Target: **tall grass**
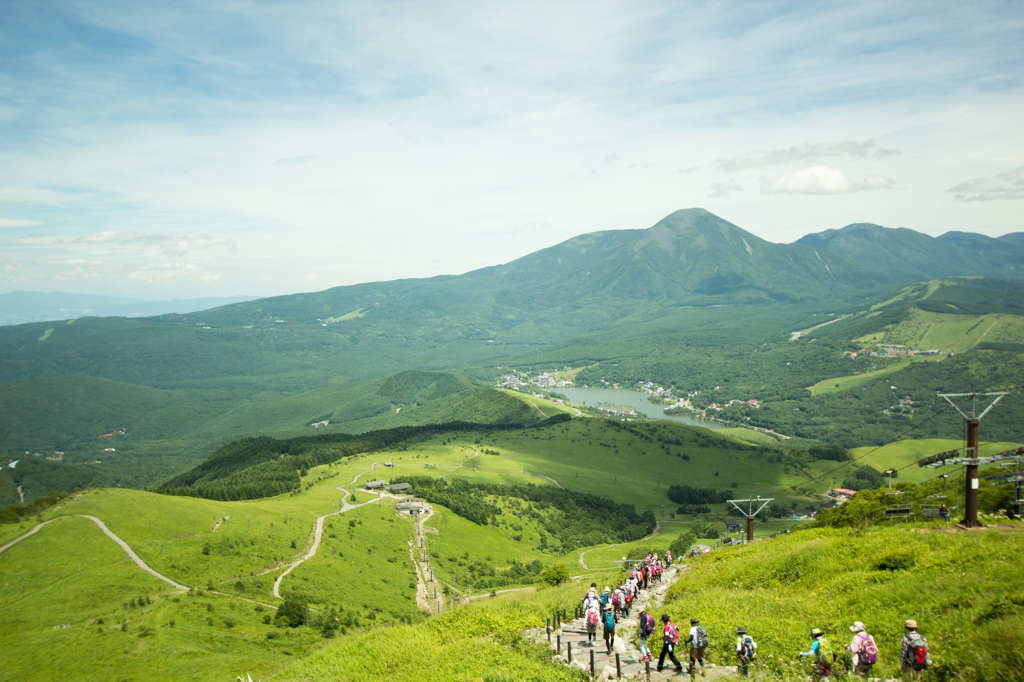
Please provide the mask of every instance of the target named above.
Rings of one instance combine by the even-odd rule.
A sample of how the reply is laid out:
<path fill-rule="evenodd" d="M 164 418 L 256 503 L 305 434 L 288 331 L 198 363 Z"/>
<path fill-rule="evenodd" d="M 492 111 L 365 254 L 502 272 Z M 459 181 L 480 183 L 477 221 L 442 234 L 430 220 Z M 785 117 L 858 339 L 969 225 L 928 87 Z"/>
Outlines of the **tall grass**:
<path fill-rule="evenodd" d="M 856 619 L 865 623 L 881 649 L 875 676 L 899 678 L 898 660 L 904 620 L 915 619 L 929 643 L 934 663 L 928 678 L 932 680 L 1021 680 L 1024 676 L 1024 570 L 1018 560 L 1024 545 L 1024 529 L 1014 523 L 1008 527 L 956 533 L 943 528 L 902 526 L 870 529 L 863 532 L 833 529 L 805 530 L 770 541 L 722 551 L 693 560 L 689 574 L 670 590 L 666 607 L 677 623 L 688 623 L 691 616 L 699 617 L 710 633 L 712 663 L 731 663 L 736 626 L 744 625 L 759 644 L 759 666 L 777 673 L 789 673 L 808 668 L 796 652 L 809 650 L 811 627 L 823 629 L 837 651 L 852 638 L 849 627 Z"/>

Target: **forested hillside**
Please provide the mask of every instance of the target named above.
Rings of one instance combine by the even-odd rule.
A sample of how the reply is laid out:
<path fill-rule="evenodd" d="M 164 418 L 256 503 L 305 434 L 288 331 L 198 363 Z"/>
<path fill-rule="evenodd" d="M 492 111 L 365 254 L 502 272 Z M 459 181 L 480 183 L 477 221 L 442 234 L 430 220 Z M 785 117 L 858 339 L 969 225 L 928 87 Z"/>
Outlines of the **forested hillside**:
<path fill-rule="evenodd" d="M 149 486 L 197 463 L 219 447 L 245 436 L 297 437 L 315 428 L 333 433 L 369 431 L 437 422 L 524 423 L 544 416 L 524 402 L 482 388 L 510 366 L 529 371 L 574 366 L 576 384 L 633 386 L 648 381 L 698 394 L 691 405 L 735 425 L 755 425 L 787 435 L 856 445 L 885 442 L 912 427 L 915 436 L 952 436 L 959 429 L 955 419 L 928 419 L 936 392 L 1020 385 L 1024 327 L 1019 322 L 1024 291 L 1018 281 L 972 278 L 913 283 L 909 269 L 869 270 L 821 245 L 773 245 L 704 210 L 675 212 L 651 228 L 586 234 L 509 263 L 457 276 L 367 284 L 236 304 L 199 313 L 140 319 L 92 318 L 0 328 L 0 417 L 6 425 L 0 443 L 8 452 L 97 468 L 72 470 L 46 480 Z M 904 257 L 939 263 L 939 243 L 905 231 L 867 230 L 880 245 L 898 238 Z M 1016 438 L 1012 425 L 1024 416 L 1016 402 L 1009 401 L 986 424 L 995 440 Z M 888 356 L 879 344 L 939 350 L 928 360 Z M 1000 262 L 1014 268 L 1014 239 L 1008 239 Z M 44 490 L 48 483 L 36 481 L 22 491 Z M 982 249 L 990 261 L 998 250 L 990 244 Z M 734 407 L 754 397 L 760 407 Z M 973 243 L 970 237 L 955 234 L 957 244 Z"/>

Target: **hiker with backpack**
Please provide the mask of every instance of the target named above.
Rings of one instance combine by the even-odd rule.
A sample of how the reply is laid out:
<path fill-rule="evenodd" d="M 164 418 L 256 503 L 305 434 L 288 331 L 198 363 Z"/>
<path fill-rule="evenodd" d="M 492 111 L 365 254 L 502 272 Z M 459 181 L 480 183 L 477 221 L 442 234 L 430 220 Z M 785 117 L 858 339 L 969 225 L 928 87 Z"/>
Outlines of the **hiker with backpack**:
<path fill-rule="evenodd" d="M 663 670 L 664 666 L 664 662 L 667 655 L 675 666 L 676 673 L 684 671 L 682 665 L 675 655 L 675 647 L 678 646 L 680 640 L 678 627 L 670 620 L 669 614 L 663 614 L 661 618 L 664 625 L 663 630 L 663 644 L 657 667 L 658 672 Z"/>
<path fill-rule="evenodd" d="M 870 677 L 870 673 L 878 658 L 878 650 L 874 638 L 867 632 L 864 624 L 857 620 L 850 628 L 854 635 L 850 645 L 845 648 L 853 654 L 853 674 L 866 679 Z"/>
<path fill-rule="evenodd" d="M 616 622 L 614 617 L 613 608 L 610 603 L 605 610 L 603 620 L 603 632 L 607 655 L 611 656 L 615 635 L 615 626 Z"/>
<path fill-rule="evenodd" d="M 756 657 L 757 653 L 757 644 L 747 632 L 744 626 L 738 626 L 736 632 L 737 632 L 736 653 L 739 662 L 737 666 L 737 671 L 743 676 L 749 676 L 749 667 Z"/>
<path fill-rule="evenodd" d="M 599 608 L 601 604 L 595 599 L 590 602 L 585 614 L 585 627 L 587 634 L 587 641 L 590 646 L 593 646 L 593 642 L 596 642 L 597 627 L 601 619 Z"/>
<path fill-rule="evenodd" d="M 640 662 L 643 663 L 652 659 L 653 655 L 647 643 L 648 638 L 655 630 L 656 625 L 653 617 L 644 610 L 646 609 L 642 609 L 638 616 L 639 626 L 639 648 L 641 655 Z"/>
<path fill-rule="evenodd" d="M 696 662 L 700 664 L 701 672 L 702 677 L 706 675 L 704 660 L 705 652 L 709 644 L 709 640 L 707 630 L 702 626 L 697 618 L 691 617 L 690 621 L 691 627 L 688 637 L 686 641 L 689 645 L 689 667 L 688 672 L 691 678 L 695 677 Z"/>
<path fill-rule="evenodd" d="M 906 620 L 905 625 L 906 633 L 902 641 L 901 652 L 901 665 L 902 681 L 907 682 L 920 680 L 924 671 L 930 667 L 931 661 L 926 639 L 917 632 L 917 624 L 915 620 Z"/>
<path fill-rule="evenodd" d="M 813 676 L 819 679 L 826 678 L 832 675 L 832 668 L 835 658 L 831 645 L 821 629 L 816 627 L 811 629 L 810 635 L 813 640 L 810 652 L 802 652 L 798 655 L 802 657 L 813 657 L 815 668 Z"/>

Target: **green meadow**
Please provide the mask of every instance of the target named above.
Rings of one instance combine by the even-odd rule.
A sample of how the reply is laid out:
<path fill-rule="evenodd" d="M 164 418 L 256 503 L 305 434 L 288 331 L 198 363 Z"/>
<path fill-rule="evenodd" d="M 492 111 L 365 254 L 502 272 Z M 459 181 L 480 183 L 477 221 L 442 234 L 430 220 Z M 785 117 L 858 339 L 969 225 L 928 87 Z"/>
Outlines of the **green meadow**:
<path fill-rule="evenodd" d="M 693 615 L 707 628 L 711 644 L 707 660 L 718 665 L 734 664 L 735 629 L 742 624 L 759 644 L 757 668 L 785 679 L 797 679 L 810 673 L 810 663 L 796 655 L 810 648 L 810 628 L 821 627 L 837 652 L 853 638 L 848 627 L 856 620 L 864 622 L 879 646 L 879 659 L 872 676 L 899 679 L 899 649 L 905 619 L 917 619 L 920 632 L 928 639 L 933 666 L 925 679 L 995 681 L 1018 680 L 1024 673 L 1024 617 L 1022 613 L 1024 575 L 1016 558 L 1024 547 L 1024 528 L 1015 523 L 980 531 L 949 532 L 941 523 L 884 526 L 854 531 L 825 528 L 802 531 L 761 543 L 726 549 L 690 561 L 690 574 L 670 589 L 666 608 L 676 623 L 685 623 Z"/>
<path fill-rule="evenodd" d="M 858 465 L 869 465 L 880 471 L 890 468 L 900 471 L 895 481 L 918 483 L 933 479 L 942 474 L 948 472 L 950 468 L 936 469 L 923 468 L 915 466 L 916 462 L 928 456 L 966 447 L 964 441 L 944 439 L 901 440 L 881 447 L 864 447 L 852 449 L 850 453 Z M 987 443 L 983 442 L 978 445 L 981 456 L 996 454 L 1019 447 L 1019 444 L 1003 442 Z"/>

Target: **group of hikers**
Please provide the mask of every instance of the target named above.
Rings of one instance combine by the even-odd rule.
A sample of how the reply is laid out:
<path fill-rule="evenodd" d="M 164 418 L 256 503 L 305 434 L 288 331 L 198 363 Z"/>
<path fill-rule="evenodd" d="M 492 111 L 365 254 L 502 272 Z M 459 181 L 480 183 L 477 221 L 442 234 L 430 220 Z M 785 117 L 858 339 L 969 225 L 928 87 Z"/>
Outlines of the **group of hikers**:
<path fill-rule="evenodd" d="M 650 585 L 661 581 L 664 569 L 671 564 L 671 553 L 666 553 L 664 564 L 656 553 L 636 563 L 625 580 L 615 587 L 614 591 L 608 585 L 598 594 L 596 583 L 592 583 L 583 599 L 583 614 L 589 643 L 596 642 L 597 628 L 602 624 L 605 645 L 609 656 L 612 651 L 615 635 L 615 627 L 621 615 L 628 618 L 633 603 L 641 589 L 647 589 Z M 643 660 L 649 660 L 649 656 Z"/>
<path fill-rule="evenodd" d="M 612 591 L 608 586 L 600 594 L 593 582 L 582 602 L 588 641 L 596 643 L 597 627 L 602 625 L 607 653 L 611 655 L 615 637 L 615 628 L 620 616 L 627 617 L 640 589 L 645 589 L 653 582 L 660 582 L 664 568 L 671 565 L 671 554 L 667 553 L 663 563 L 656 553 L 635 564 L 626 579 Z M 690 618 L 690 629 L 686 638 L 682 639 L 679 629 L 665 613 L 662 617 L 662 647 L 656 670 L 663 671 L 667 657 L 679 673 L 685 669 L 675 654 L 680 644 L 688 646 L 688 664 L 686 671 L 693 679 L 699 666 L 701 677 L 706 675 L 705 656 L 709 643 L 708 632 L 696 617 Z M 900 668 L 904 682 L 918 681 L 931 664 L 927 641 L 917 630 L 917 621 L 907 620 L 904 624 L 905 634 L 901 643 Z M 849 628 L 853 635 L 850 643 L 844 647 L 846 659 L 853 675 L 868 679 L 879 659 L 877 644 L 863 622 L 857 621 Z M 810 629 L 811 649 L 798 655 L 813 660 L 812 678 L 827 682 L 840 658 L 821 628 Z M 757 659 L 758 645 L 743 625 L 736 628 L 735 652 L 738 673 L 747 677 L 751 664 Z M 638 642 L 641 655 L 640 662 L 652 661 L 653 654 L 647 643 L 656 630 L 655 618 L 642 608 L 638 615 Z"/>

